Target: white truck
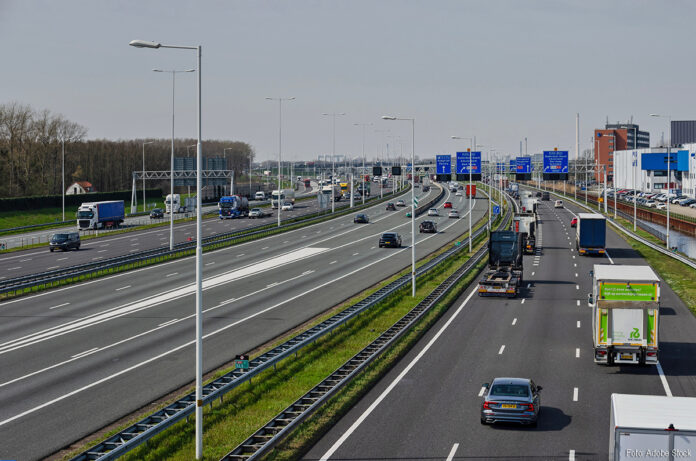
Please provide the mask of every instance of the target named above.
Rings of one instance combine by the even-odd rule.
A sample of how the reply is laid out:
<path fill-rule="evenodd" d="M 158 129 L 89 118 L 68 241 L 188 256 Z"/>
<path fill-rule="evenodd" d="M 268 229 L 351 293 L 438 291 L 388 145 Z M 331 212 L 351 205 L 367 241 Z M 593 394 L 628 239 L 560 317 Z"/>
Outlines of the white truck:
<path fill-rule="evenodd" d="M 593 345 L 595 363 L 603 363 L 607 365 L 620 364 L 657 364 L 659 348 L 659 323 L 660 281 L 650 266 L 608 265 L 595 264 L 592 272 L 593 282 L 593 292 L 588 295 L 588 304 L 593 309 L 592 322 Z"/>
<path fill-rule="evenodd" d="M 522 240 L 523 248 L 523 252 L 526 254 L 534 254 L 536 250 L 536 234 L 537 218 L 535 213 L 531 212 L 520 212 L 514 214 L 513 221 L 513 231 L 523 234 Z"/>
<path fill-rule="evenodd" d="M 336 185 L 326 185 L 321 188 L 321 193 L 329 197 L 329 201 L 340 201 L 342 196 L 340 186 Z"/>
<path fill-rule="evenodd" d="M 291 188 L 286 189 L 281 189 L 280 194 L 278 190 L 273 190 L 271 196 L 271 207 L 274 209 L 278 207 L 278 203 L 280 199 L 280 207 L 285 203 L 292 203 L 294 206 L 295 200 L 295 191 Z"/>
<path fill-rule="evenodd" d="M 180 194 L 167 194 L 165 201 L 166 213 L 171 213 L 172 211 L 175 213 L 183 213 L 195 211 L 196 207 L 196 197 L 185 197 L 183 204 Z"/>
<path fill-rule="evenodd" d="M 609 448 L 609 461 L 660 460 L 671 461 L 696 459 L 696 397 L 682 397 L 618 394 L 611 394 L 611 401 Z"/>
<path fill-rule="evenodd" d="M 116 201 L 107 201 L 82 203 L 78 209 L 77 214 L 77 226 L 78 230 L 82 230 L 104 228 L 111 228 L 118 227 L 125 221 L 125 209 L 123 199 Z"/>

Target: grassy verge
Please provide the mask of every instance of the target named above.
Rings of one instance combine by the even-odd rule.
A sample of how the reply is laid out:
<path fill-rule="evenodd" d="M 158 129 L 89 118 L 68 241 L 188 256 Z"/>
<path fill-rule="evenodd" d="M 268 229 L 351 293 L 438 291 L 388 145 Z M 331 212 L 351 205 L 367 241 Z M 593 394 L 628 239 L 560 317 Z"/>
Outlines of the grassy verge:
<path fill-rule="evenodd" d="M 302 350 L 299 356 L 279 362 L 277 369 L 264 372 L 249 385 L 244 385 L 232 391 L 225 398 L 225 404 L 206 409 L 205 422 L 204 459 L 218 459 L 241 442 L 253 432 L 335 370 L 356 353 L 376 338 L 410 310 L 464 262 L 469 258 L 464 252 L 419 281 L 416 299 L 406 295 L 407 287 L 343 327 Z M 140 447 L 123 458 L 130 460 L 148 460 L 152 459 L 185 460 L 192 459 L 194 454 L 194 425 L 181 422 L 174 429 L 150 440 L 147 446 Z M 453 293 L 448 298 L 449 304 L 455 299 L 457 294 Z M 421 326 L 418 330 L 420 335 L 424 330 Z"/>
<path fill-rule="evenodd" d="M 696 284 L 693 283 L 696 278 L 696 270 L 647 246 L 620 232 L 619 235 L 634 249 L 638 252 L 659 275 L 675 292 L 690 310 L 696 316 Z M 639 236 L 652 243 L 662 246 L 665 244 L 661 240 L 649 233 L 637 228 L 634 233 Z M 621 217 L 618 217 L 613 221 L 630 231 L 633 232 L 633 223 Z M 605 215 L 613 219 L 613 213 L 609 212 Z M 564 195 L 559 192 L 558 195 Z"/>

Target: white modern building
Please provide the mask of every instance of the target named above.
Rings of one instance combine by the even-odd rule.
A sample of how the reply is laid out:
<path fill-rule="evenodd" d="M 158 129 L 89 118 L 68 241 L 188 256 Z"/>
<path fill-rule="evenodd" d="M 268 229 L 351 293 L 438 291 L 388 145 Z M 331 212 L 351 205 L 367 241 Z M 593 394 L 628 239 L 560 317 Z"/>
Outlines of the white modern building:
<path fill-rule="evenodd" d="M 691 197 L 695 197 L 696 189 L 696 144 L 689 144 L 679 148 L 671 148 L 670 153 L 671 162 L 668 171 L 667 164 L 667 148 L 649 148 L 615 151 L 613 155 L 614 175 L 614 188 L 638 189 L 646 192 L 661 193 L 667 192 L 668 188 L 673 192 L 680 192 Z"/>

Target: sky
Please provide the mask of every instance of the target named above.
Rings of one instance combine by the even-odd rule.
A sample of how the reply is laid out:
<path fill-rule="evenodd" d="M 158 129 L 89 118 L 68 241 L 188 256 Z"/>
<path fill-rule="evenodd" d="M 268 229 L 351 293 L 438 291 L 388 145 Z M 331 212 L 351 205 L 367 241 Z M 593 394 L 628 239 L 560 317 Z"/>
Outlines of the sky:
<path fill-rule="evenodd" d="M 0 39 L 3 46 L 0 80 L 0 104 L 14 101 L 58 113 L 88 128 L 89 139 L 171 138 L 172 75 L 151 70 L 196 68 L 195 50 L 143 49 L 127 46 L 132 39 L 155 41 L 167 45 L 202 46 L 202 139 L 240 140 L 252 144 L 258 160 L 277 158 L 279 141 L 279 107 L 265 97 L 296 97 L 282 106 L 282 159 L 310 160 L 333 151 L 332 118 L 322 113 L 346 113 L 336 117 L 335 154 L 362 157 L 362 128 L 353 124 L 365 124 L 365 156 L 411 154 L 411 123 L 381 120 L 382 114 L 415 119 L 415 154 L 423 158 L 465 150 L 470 141 L 452 141 L 450 136 L 476 137 L 483 150 L 494 149 L 502 155 L 517 155 L 526 136 L 530 153 L 557 148 L 575 153 L 575 116 L 580 113 L 580 151 L 591 147 L 592 130 L 609 122 L 632 120 L 650 133 L 653 144 L 669 132 L 667 120 L 648 116 L 652 113 L 671 115 L 674 120 L 696 119 L 695 62 L 693 58 L 693 19 L 696 15 L 696 1 L 601 0 L 417 1 L 374 0 L 210 1 L 0 0 Z M 196 138 L 196 73 L 176 75 L 176 138 Z"/>

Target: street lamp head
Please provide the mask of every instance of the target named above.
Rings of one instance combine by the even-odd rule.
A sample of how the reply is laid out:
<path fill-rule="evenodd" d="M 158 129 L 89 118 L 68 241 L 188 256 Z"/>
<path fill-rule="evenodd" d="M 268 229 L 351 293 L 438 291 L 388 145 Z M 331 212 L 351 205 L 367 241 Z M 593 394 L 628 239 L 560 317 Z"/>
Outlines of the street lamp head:
<path fill-rule="evenodd" d="M 398 119 L 394 116 L 383 115 L 381 118 L 381 119 L 386 120 L 396 120 Z"/>
<path fill-rule="evenodd" d="M 161 47 L 160 43 L 153 42 L 141 40 L 134 40 L 129 43 L 130 46 L 132 46 L 140 48 L 154 48 L 156 49 Z"/>

